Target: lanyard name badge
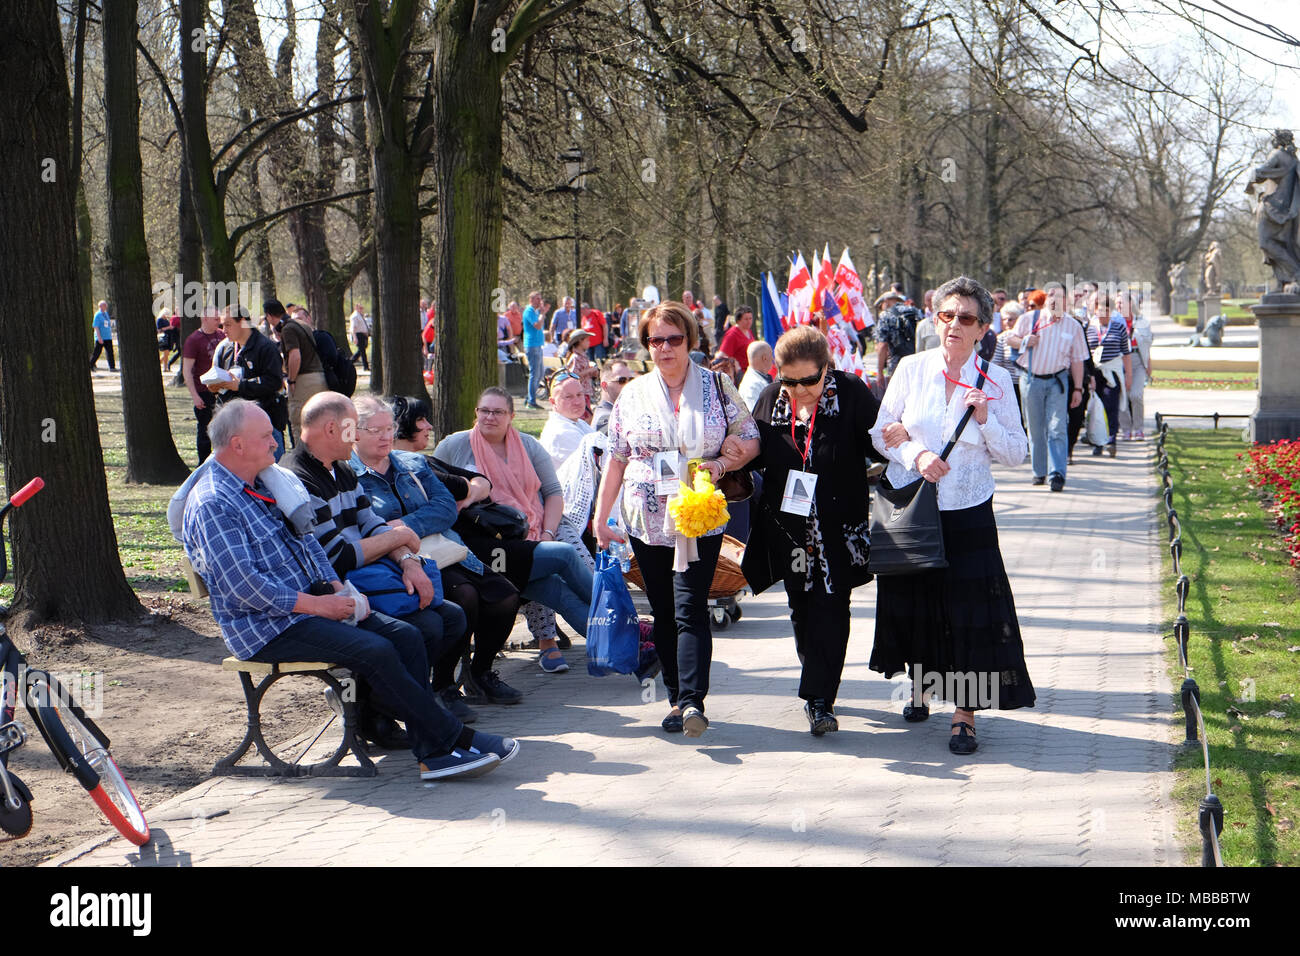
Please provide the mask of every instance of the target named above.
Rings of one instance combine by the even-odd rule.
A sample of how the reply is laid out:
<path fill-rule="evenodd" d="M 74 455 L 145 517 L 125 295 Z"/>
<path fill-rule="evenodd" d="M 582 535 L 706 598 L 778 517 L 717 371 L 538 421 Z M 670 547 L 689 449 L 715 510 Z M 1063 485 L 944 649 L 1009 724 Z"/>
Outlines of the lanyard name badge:
<path fill-rule="evenodd" d="M 782 496 L 781 510 L 789 514 L 807 517 L 811 512 L 818 476 L 806 470 L 792 470 L 788 473 Z M 801 455 L 804 468 L 808 468 L 814 426 L 817 410 L 816 405 L 807 424 L 807 436 Z M 795 437 L 795 420 L 793 415 L 791 421 L 791 434 L 797 451 L 800 445 Z"/>
<path fill-rule="evenodd" d="M 681 455 L 677 450 L 655 452 L 652 458 L 652 466 L 655 483 L 656 496 L 672 496 L 678 494 L 681 477 Z"/>

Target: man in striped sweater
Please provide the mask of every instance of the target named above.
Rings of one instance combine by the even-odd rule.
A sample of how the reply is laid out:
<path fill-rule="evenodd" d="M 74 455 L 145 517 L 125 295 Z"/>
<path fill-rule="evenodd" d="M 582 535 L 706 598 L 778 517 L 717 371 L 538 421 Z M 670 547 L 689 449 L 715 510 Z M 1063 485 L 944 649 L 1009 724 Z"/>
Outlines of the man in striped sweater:
<path fill-rule="evenodd" d="M 375 514 L 349 463 L 356 437 L 356 412 L 351 400 L 337 392 L 323 392 L 311 397 L 302 410 L 302 437 L 294 450 L 281 461 L 302 481 L 310 495 L 315 517 L 313 533 L 340 579 L 346 580 L 348 573 L 383 557 L 390 557 L 401 569 L 408 594 L 419 593 L 419 610 L 399 618 L 417 627 L 423 634 L 430 664 L 453 662 L 463 655 L 469 640 L 466 617 L 459 605 L 445 600 L 433 608 L 434 588 L 430 575 L 439 574 L 435 563 L 426 564 L 419 556 L 420 539 L 408 527 L 391 527 Z M 433 689 L 450 711 L 463 723 L 472 723 L 476 718 L 455 684 Z M 455 672 L 446 666 L 434 668 L 438 672 Z"/>

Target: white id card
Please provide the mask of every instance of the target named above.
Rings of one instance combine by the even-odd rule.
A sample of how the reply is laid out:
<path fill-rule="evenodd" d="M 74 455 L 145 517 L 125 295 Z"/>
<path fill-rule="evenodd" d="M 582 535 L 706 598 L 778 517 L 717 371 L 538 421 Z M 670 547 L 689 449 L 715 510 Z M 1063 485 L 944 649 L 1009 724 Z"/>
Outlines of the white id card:
<path fill-rule="evenodd" d="M 787 513 L 802 516 L 809 516 L 812 507 L 818 476 L 809 472 L 791 470 L 788 474 L 782 497 L 781 510 Z"/>
<path fill-rule="evenodd" d="M 656 495 L 672 496 L 678 494 L 682 471 L 682 462 L 680 453 L 676 451 L 655 452 L 652 459 L 652 467 L 655 480 Z"/>

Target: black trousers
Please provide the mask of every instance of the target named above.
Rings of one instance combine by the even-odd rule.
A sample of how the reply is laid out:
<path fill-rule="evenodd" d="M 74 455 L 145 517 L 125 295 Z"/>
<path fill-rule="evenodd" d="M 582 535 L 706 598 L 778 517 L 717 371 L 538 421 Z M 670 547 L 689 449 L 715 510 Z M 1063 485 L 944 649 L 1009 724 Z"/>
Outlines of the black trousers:
<path fill-rule="evenodd" d="M 824 699 L 829 707 L 835 702 L 845 660 L 850 629 L 850 590 L 827 595 L 822 581 L 817 581 L 811 591 L 803 590 L 802 581 L 787 581 L 787 596 L 791 612 L 797 652 L 802 668 L 798 697 L 806 701 Z"/>
<path fill-rule="evenodd" d="M 370 371 L 366 349 L 367 350 L 369 335 L 368 333 L 357 333 L 356 336 L 357 347 L 356 352 L 352 355 L 351 360 L 354 365 L 358 356 L 362 361 L 365 370 Z"/>
<path fill-rule="evenodd" d="M 472 636 L 474 649 L 469 672 L 479 678 L 494 667 L 496 655 L 504 647 L 514 623 L 520 602 L 517 592 L 506 599 L 493 601 L 484 599 L 474 584 L 444 572 L 444 583 L 447 598 L 460 605 L 465 612 L 468 624 L 465 636 L 458 646 L 459 655 L 463 657 Z M 435 686 L 441 687 L 449 683 L 455 664 L 454 659 L 448 668 L 446 661 L 434 662 Z"/>
<path fill-rule="evenodd" d="M 214 403 L 206 400 L 203 407 L 194 406 L 194 411 L 196 422 L 196 449 L 200 465 L 211 453 L 211 444 L 208 434 L 208 427 L 214 411 Z"/>
<path fill-rule="evenodd" d="M 683 708 L 691 704 L 703 711 L 703 703 L 708 691 L 712 649 L 708 594 L 719 557 L 723 536 L 719 534 L 698 538 L 699 559 L 689 565 L 685 572 L 673 572 L 673 547 L 652 546 L 631 535 L 630 542 L 642 573 L 645 589 L 654 616 L 654 643 L 663 668 L 662 672 L 670 703 Z"/>
<path fill-rule="evenodd" d="M 95 346 L 91 357 L 90 364 L 93 369 L 95 367 L 101 353 L 105 353 L 107 357 L 108 367 L 110 371 L 115 371 L 115 362 L 113 344 L 112 340 L 102 341 L 96 340 Z"/>

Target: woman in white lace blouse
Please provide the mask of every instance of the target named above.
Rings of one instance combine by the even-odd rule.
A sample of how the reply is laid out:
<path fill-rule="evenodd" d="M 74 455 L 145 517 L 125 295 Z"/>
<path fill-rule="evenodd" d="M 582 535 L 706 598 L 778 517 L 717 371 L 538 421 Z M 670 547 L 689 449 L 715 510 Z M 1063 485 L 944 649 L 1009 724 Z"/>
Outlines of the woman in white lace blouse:
<path fill-rule="evenodd" d="M 914 722 L 928 718 L 927 696 L 934 694 L 956 704 L 949 747 L 956 754 L 970 754 L 976 749 L 974 709 L 1032 707 L 1035 697 L 1026 667 L 1014 602 L 999 548 L 992 506 L 994 483 L 991 464 L 1020 465 L 1028 450 L 1009 374 L 997 365 L 988 365 L 984 386 L 977 388 L 978 372 L 986 366 L 974 352 L 993 318 L 993 298 L 977 281 L 964 276 L 946 282 L 935 294 L 940 347 L 903 358 L 891 379 L 871 434 L 874 445 L 891 460 L 886 477 L 895 488 L 920 478 L 936 483 L 948 568 L 879 578 L 875 642 L 869 667 L 890 676 L 910 667 L 914 686 L 913 702 L 904 707 L 904 719 Z M 974 412 L 946 461 L 939 456 L 969 406 Z"/>

